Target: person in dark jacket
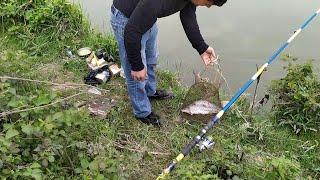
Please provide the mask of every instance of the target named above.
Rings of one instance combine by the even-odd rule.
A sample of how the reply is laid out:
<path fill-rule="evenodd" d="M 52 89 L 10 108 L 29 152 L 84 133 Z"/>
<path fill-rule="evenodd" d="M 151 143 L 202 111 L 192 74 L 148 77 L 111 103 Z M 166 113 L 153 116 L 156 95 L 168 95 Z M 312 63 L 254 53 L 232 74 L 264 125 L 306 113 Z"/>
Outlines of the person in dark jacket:
<path fill-rule="evenodd" d="M 196 10 L 197 6 L 206 6 L 209 8 L 214 5 L 220 7 L 228 0 L 113 0 L 113 4 L 111 8 L 111 25 L 119 46 L 121 65 L 125 74 L 128 92 L 134 112 L 136 118 L 145 123 L 160 126 L 160 117 L 153 112 L 150 103 L 150 99 L 167 99 L 173 97 L 173 94 L 166 91 L 157 89 L 155 70 L 159 54 L 157 44 L 157 37 L 158 31 L 156 23 L 157 19 L 171 15 L 180 12 L 180 19 L 186 34 L 193 47 L 197 50 L 206 66 L 211 65 L 216 57 L 214 49 L 206 44 L 200 32 L 196 17 Z"/>

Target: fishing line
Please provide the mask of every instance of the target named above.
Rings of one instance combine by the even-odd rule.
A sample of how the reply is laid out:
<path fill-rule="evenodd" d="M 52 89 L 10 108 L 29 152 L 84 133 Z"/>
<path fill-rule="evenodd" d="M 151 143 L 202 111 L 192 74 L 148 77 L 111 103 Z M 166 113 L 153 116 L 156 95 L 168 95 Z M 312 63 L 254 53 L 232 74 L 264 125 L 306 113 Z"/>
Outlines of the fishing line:
<path fill-rule="evenodd" d="M 227 80 L 223 74 L 221 65 L 220 64 L 221 60 L 222 61 L 219 55 L 217 55 L 217 58 L 212 62 L 216 65 L 218 73 L 220 73 L 220 78 L 222 78 L 226 85 L 227 90 L 228 92 L 228 96 L 231 96 L 229 95 L 233 92 L 232 91 Z M 247 122 L 246 118 L 244 117 L 239 108 L 237 105 L 234 105 L 234 108 L 238 114 L 243 120 Z"/>

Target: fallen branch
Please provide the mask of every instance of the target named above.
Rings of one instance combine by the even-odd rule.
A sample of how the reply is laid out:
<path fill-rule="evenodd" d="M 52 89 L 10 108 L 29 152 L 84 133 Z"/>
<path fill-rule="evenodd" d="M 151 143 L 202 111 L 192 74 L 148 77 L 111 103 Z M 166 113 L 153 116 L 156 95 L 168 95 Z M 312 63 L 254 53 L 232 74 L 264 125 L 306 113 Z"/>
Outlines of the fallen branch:
<path fill-rule="evenodd" d="M 4 76 L 0 76 L 0 79 L 16 80 L 23 81 L 33 82 L 37 83 L 41 83 L 48 84 L 56 86 L 72 87 L 77 86 L 87 86 L 85 87 L 95 88 L 101 91 L 108 92 L 110 91 L 104 89 L 98 88 L 94 86 L 86 84 L 70 83 L 66 83 L 62 84 L 53 82 L 38 80 L 29 79 L 25 78 L 14 77 Z"/>
<path fill-rule="evenodd" d="M 80 95 L 85 94 L 85 92 L 80 92 L 82 93 L 78 93 L 73 95 L 59 100 L 49 104 L 44 105 L 31 108 L 24 109 L 20 110 L 10 111 L 0 113 L 0 117 L 4 117 L 9 115 L 19 113 L 26 112 L 34 110 L 41 109 L 52 106 L 59 103 L 66 101 Z"/>
<path fill-rule="evenodd" d="M 118 143 L 114 143 L 116 147 L 120 148 L 121 149 L 125 149 L 130 151 L 144 153 L 144 152 L 148 152 L 149 154 L 156 155 L 166 155 L 166 156 L 170 155 L 170 153 L 156 152 L 151 152 L 145 151 L 138 149 L 129 148 L 122 145 Z"/>

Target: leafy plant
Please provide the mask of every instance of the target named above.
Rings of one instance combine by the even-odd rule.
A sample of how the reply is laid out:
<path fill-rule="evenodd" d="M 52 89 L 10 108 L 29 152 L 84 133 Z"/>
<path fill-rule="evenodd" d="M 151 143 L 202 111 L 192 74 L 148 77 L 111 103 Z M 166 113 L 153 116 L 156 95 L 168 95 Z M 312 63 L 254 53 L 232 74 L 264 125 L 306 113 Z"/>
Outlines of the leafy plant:
<path fill-rule="evenodd" d="M 3 0 L 0 4 L 0 15 L 3 19 L 2 24 L 10 26 L 9 31 L 13 33 L 23 33 L 23 31 L 27 31 L 31 33 L 36 32 L 38 33 L 46 31 L 49 29 L 58 29 L 58 32 L 63 33 L 67 31 L 81 29 L 83 16 L 79 8 L 64 0 L 45 0 L 41 1 L 37 0 L 33 1 L 25 0 L 18 1 L 8 0 Z"/>
<path fill-rule="evenodd" d="M 38 55 L 42 56 L 49 55 L 48 49 L 58 49 L 58 52 L 64 54 L 67 46 L 71 46 L 74 50 L 80 47 L 105 48 L 117 61 L 119 58 L 117 44 L 113 36 L 105 36 L 92 30 L 88 22 L 84 17 L 79 6 L 73 4 L 67 0 L 16 0 L 4 0 L 0 2 L 0 29 L 5 33 L 31 55 Z"/>
<path fill-rule="evenodd" d="M 297 59 L 288 55 L 283 59 L 289 62 L 286 68 L 287 74 L 284 78 L 277 80 L 273 81 L 270 90 L 273 97 L 273 103 L 274 117 L 278 120 L 280 124 L 289 125 L 293 128 L 296 133 L 299 133 L 301 129 L 305 131 L 309 130 L 313 130 L 314 131 L 319 130 L 320 120 L 320 96 L 319 92 L 320 86 L 320 82 L 317 75 L 313 71 L 313 66 L 311 61 L 304 64 L 296 64 L 295 62 Z"/>
<path fill-rule="evenodd" d="M 301 175 L 301 171 L 299 163 L 295 162 L 285 158 L 286 157 L 281 157 L 277 158 L 274 158 L 269 160 L 269 168 L 273 170 L 271 171 L 266 174 L 266 178 L 269 179 L 296 179 L 300 177 Z"/>
<path fill-rule="evenodd" d="M 99 178 L 104 179 L 103 173 L 109 177 L 118 177 L 117 170 L 118 162 L 112 159 L 119 158 L 110 146 L 107 151 L 105 147 L 110 140 L 108 137 L 110 132 L 106 123 L 96 120 L 94 122 L 86 111 L 81 111 L 71 108 L 63 110 L 61 107 L 55 107 L 50 110 L 32 111 L 31 110 L 17 115 L 10 115 L 1 119 L 0 130 L 0 150 L 1 154 L 0 159 L 1 170 L 0 175 L 1 178 L 11 178 L 15 179 L 26 178 L 42 179 L 63 176 L 67 174 Z M 8 105 L 1 104 L 1 109 L 25 107 L 36 105 L 37 106 L 47 104 L 57 97 L 54 93 L 46 91 L 32 92 L 38 95 L 27 94 L 30 96 L 22 95 L 18 91 L 13 88 L 11 83 L 0 83 L 2 99 L 6 99 L 10 100 Z"/>

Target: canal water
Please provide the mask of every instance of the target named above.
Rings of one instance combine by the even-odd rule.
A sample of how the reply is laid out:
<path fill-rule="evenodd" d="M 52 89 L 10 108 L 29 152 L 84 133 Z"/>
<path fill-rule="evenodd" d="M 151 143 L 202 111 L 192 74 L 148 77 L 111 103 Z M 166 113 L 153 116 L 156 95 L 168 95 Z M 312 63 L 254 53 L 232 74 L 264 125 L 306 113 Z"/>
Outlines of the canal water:
<path fill-rule="evenodd" d="M 224 74 L 233 92 L 237 90 L 256 72 L 256 65 L 260 65 L 264 64 L 274 51 L 284 43 L 304 21 L 308 17 L 320 7 L 320 2 L 315 0 L 306 1 L 296 0 L 270 0 L 266 1 L 248 0 L 244 1 L 234 0 L 229 0 L 226 5 L 220 8 L 216 7 L 211 8 L 201 7 L 197 8 L 197 16 L 199 25 L 203 36 L 207 43 L 213 47 L 222 60 L 221 65 Z M 203 71 L 205 68 L 197 52 L 192 48 L 185 35 L 179 19 L 179 15 L 176 14 L 169 17 L 163 18 L 158 20 L 159 32 L 159 41 L 160 57 L 159 68 L 162 69 L 180 73 L 181 81 L 186 85 L 191 85 L 193 82 L 193 71 Z M 285 52 L 299 58 L 301 62 L 310 59 L 315 59 L 315 64 L 320 64 L 320 18 L 318 18 L 301 34 L 291 44 Z M 104 33 L 112 32 L 109 24 L 111 0 L 71 0 L 75 3 L 79 3 L 90 20 L 93 27 Z M 263 94 L 271 80 L 280 78 L 284 75 L 283 62 L 276 61 L 262 77 L 260 95 Z M 214 73 L 209 69 L 206 73 L 207 76 L 212 77 Z M 248 93 L 253 93 L 251 89 Z"/>

